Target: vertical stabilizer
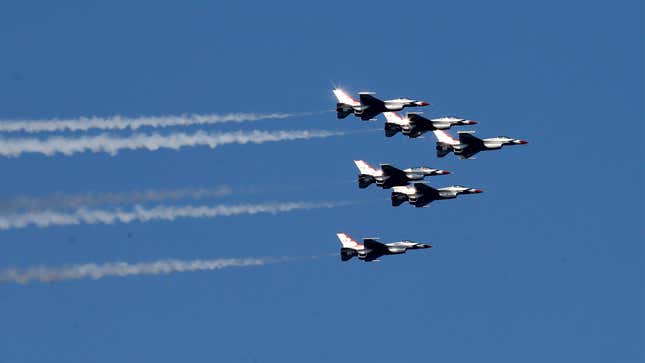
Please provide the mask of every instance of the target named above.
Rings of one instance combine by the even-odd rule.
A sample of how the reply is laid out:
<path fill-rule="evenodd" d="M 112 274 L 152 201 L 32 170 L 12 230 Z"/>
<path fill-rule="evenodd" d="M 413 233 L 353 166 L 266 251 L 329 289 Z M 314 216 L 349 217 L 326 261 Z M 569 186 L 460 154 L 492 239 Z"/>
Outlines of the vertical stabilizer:
<path fill-rule="evenodd" d="M 348 235 L 344 233 L 337 233 L 337 236 L 341 243 L 343 248 L 356 249 L 360 249 L 362 248 L 362 244 L 360 244 L 354 240 Z"/>
<path fill-rule="evenodd" d="M 360 104 L 358 101 L 354 100 L 351 96 L 341 89 L 336 89 L 332 90 L 339 103 L 344 104 L 351 106 L 359 106 Z"/>
<path fill-rule="evenodd" d="M 370 165 L 366 162 L 362 160 L 355 160 L 354 162 L 360 172 L 360 174 L 363 174 L 373 176 L 377 175 L 377 170 L 375 169 Z"/>
<path fill-rule="evenodd" d="M 434 130 L 433 132 L 438 141 L 439 142 L 445 144 L 451 145 L 455 145 L 459 144 L 459 141 L 453 137 L 448 133 L 446 131 L 440 130 Z"/>
<path fill-rule="evenodd" d="M 382 114 L 386 117 L 387 123 L 398 125 L 402 125 L 406 124 L 405 119 L 400 116 L 396 113 L 392 112 L 385 112 Z"/>

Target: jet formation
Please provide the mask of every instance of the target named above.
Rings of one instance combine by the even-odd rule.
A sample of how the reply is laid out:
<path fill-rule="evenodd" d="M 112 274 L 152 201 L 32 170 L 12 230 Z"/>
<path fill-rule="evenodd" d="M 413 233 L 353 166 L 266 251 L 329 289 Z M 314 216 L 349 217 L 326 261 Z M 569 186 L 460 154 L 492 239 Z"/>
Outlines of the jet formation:
<path fill-rule="evenodd" d="M 477 125 L 476 121 L 455 116 L 445 116 L 433 118 L 426 118 L 419 112 L 407 112 L 403 117 L 396 113 L 404 108 L 430 106 L 428 102 L 405 98 L 382 100 L 375 97 L 373 92 L 359 92 L 359 101 L 355 100 L 345 91 L 337 88 L 332 91 L 337 99 L 336 110 L 338 119 L 343 119 L 352 114 L 364 121 L 374 121 L 376 116 L 383 114 L 386 120 L 384 126 L 385 136 L 389 138 L 399 133 L 411 139 L 424 137 L 423 135 L 431 131 L 437 140 L 435 147 L 437 157 L 442 158 L 452 152 L 458 159 L 471 159 L 480 151 L 498 150 L 505 146 L 528 144 L 525 140 L 502 136 L 481 139 L 473 135 L 474 131 L 459 131 L 457 140 L 446 131 L 454 127 Z M 406 202 L 417 208 L 427 207 L 432 202 L 438 200 L 456 199 L 459 195 L 483 193 L 481 189 L 457 185 L 436 188 L 423 181 L 428 177 L 451 174 L 450 171 L 423 166 L 401 169 L 386 163 L 380 163 L 378 170 L 362 160 L 353 161 L 359 170 L 358 179 L 358 187 L 363 190 L 373 184 L 383 189 L 391 189 L 391 205 L 396 208 Z M 380 256 L 405 253 L 408 249 L 425 249 L 433 246 L 406 240 L 392 243 L 380 243 L 374 238 L 364 238 L 362 243 L 358 243 L 345 233 L 337 233 L 341 246 L 340 255 L 343 262 L 355 257 L 366 262 L 377 261 Z"/>

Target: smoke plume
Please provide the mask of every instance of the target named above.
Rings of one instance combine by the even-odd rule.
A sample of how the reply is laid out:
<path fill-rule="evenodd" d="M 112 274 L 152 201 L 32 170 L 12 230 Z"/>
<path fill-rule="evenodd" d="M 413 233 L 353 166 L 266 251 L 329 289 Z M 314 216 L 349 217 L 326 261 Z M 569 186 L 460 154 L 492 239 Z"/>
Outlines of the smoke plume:
<path fill-rule="evenodd" d="M 311 130 L 265 131 L 254 130 L 253 131 L 241 131 L 221 133 L 211 133 L 200 131 L 191 134 L 181 133 L 174 133 L 166 135 L 156 134 L 135 134 L 123 137 L 105 134 L 72 138 L 68 137 L 56 136 L 44 139 L 30 138 L 18 138 L 0 139 L 0 156 L 16 157 L 26 153 L 39 153 L 49 156 L 59 153 L 66 155 L 89 151 L 95 153 L 104 152 L 115 156 L 120 150 L 130 150 L 143 149 L 154 151 L 164 148 L 175 149 L 190 146 L 207 146 L 211 148 L 227 144 L 245 144 L 250 143 L 261 144 L 267 142 L 272 142 L 303 139 L 323 138 L 345 134 L 339 131 Z"/>
<path fill-rule="evenodd" d="M 138 275 L 164 275 L 182 272 L 188 272 L 214 270 L 231 267 L 260 266 L 291 261 L 298 258 L 268 258 L 241 258 L 198 260 L 186 260 L 169 259 L 131 264 L 124 262 L 116 262 L 101 264 L 94 263 L 57 267 L 49 267 L 41 266 L 28 268 L 24 270 L 8 269 L 0 273 L 0 283 L 19 283 L 23 284 L 34 281 L 49 282 L 89 278 L 95 280 L 110 276 L 124 277 Z"/>
<path fill-rule="evenodd" d="M 309 113 L 292 114 L 288 113 L 271 113 L 267 114 L 249 113 L 230 113 L 226 114 L 192 114 L 161 116 L 124 117 L 119 115 L 105 118 L 97 117 L 83 117 L 71 119 L 29 120 L 18 120 L 0 121 L 0 132 L 29 132 L 27 133 L 66 131 L 86 131 L 94 129 L 107 130 L 136 130 L 142 127 L 150 127 L 155 128 L 179 126 L 203 125 L 230 122 L 240 122 L 255 121 L 265 119 L 282 119 L 292 117 L 309 115 Z"/>
<path fill-rule="evenodd" d="M 140 222 L 159 220 L 173 221 L 179 218 L 213 218 L 217 217 L 241 215 L 245 214 L 250 215 L 262 213 L 274 214 L 298 210 L 306 210 L 322 208 L 331 208 L 349 204 L 346 202 L 277 202 L 273 203 L 202 206 L 158 206 L 150 208 L 146 208 L 140 205 L 136 205 L 130 210 L 123 210 L 118 208 L 113 210 L 103 209 L 93 209 L 81 208 L 72 212 L 44 211 L 0 216 L 0 230 L 25 228 L 31 225 L 39 227 L 61 226 L 85 224 L 106 224 Z"/>
<path fill-rule="evenodd" d="M 206 187 L 198 188 L 191 187 L 178 189 L 150 189 L 121 192 L 96 193 L 92 192 L 73 194 L 58 193 L 41 197 L 22 195 L 0 198 L 0 213 L 9 213 L 30 210 L 75 209 L 83 207 L 90 207 L 102 205 L 133 204 L 139 203 L 184 200 L 199 200 L 227 196 L 233 193 L 232 187 L 224 186 L 207 188 Z"/>

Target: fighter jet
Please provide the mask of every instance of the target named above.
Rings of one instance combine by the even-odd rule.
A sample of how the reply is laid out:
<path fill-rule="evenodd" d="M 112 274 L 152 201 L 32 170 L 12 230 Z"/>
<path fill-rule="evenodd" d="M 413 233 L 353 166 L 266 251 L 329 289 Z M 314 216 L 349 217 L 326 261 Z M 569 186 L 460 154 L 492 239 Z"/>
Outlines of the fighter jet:
<path fill-rule="evenodd" d="M 411 138 L 416 138 L 429 131 L 450 129 L 452 126 L 469 125 L 476 125 L 476 121 L 460 118 L 453 116 L 448 116 L 432 119 L 428 119 L 422 116 L 418 113 L 409 112 L 404 118 L 393 112 L 384 112 L 384 116 L 386 117 L 385 132 L 386 137 L 391 137 L 399 132 Z"/>
<path fill-rule="evenodd" d="M 341 260 L 346 262 L 355 256 L 366 262 L 378 261 L 378 258 L 384 255 L 403 254 L 409 249 L 424 249 L 433 247 L 429 244 L 424 244 L 406 240 L 402 241 L 384 244 L 379 242 L 373 238 L 363 238 L 363 244 L 359 243 L 354 240 L 348 235 L 344 233 L 336 233 L 342 245 L 340 252 Z"/>
<path fill-rule="evenodd" d="M 483 139 L 478 138 L 472 135 L 472 131 L 462 131 L 458 132 L 459 136 L 459 140 L 454 139 L 449 133 L 439 130 L 433 131 L 438 141 L 436 143 L 437 157 L 443 157 L 451 152 L 461 159 L 469 159 L 480 151 L 501 149 L 504 145 L 516 145 L 527 144 L 528 142 L 524 140 L 501 136 Z"/>
<path fill-rule="evenodd" d="M 338 100 L 336 109 L 338 119 L 342 119 L 352 114 L 364 121 L 371 120 L 379 114 L 388 111 L 399 111 L 406 107 L 410 107 L 429 106 L 428 102 L 419 101 L 405 98 L 393 99 L 384 101 L 374 97 L 372 92 L 359 92 L 359 101 L 355 100 L 344 91 L 340 89 L 334 89 L 333 92 Z"/>
<path fill-rule="evenodd" d="M 416 207 L 425 207 L 434 200 L 453 199 L 462 194 L 471 194 L 482 193 L 483 191 L 479 189 L 468 188 L 463 186 L 457 185 L 436 189 L 424 183 L 415 183 L 411 186 L 398 186 L 394 187 L 391 196 L 392 206 L 396 207 L 405 202 L 408 202 Z"/>
<path fill-rule="evenodd" d="M 443 175 L 450 174 L 448 170 L 435 169 L 427 167 L 421 167 L 409 168 L 401 170 L 388 164 L 380 164 L 380 170 L 375 169 L 365 161 L 360 160 L 353 161 L 359 170 L 358 181 L 359 188 L 364 189 L 374 182 L 378 186 L 384 189 L 388 189 L 394 186 L 402 186 L 407 185 L 411 181 L 416 181 L 423 180 L 426 176 Z"/>

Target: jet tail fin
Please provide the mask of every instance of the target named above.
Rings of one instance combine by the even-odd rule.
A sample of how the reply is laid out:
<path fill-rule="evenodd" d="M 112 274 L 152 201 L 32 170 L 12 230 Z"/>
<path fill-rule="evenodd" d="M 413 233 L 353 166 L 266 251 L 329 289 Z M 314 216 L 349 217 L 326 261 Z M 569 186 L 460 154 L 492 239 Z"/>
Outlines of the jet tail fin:
<path fill-rule="evenodd" d="M 350 106 L 357 106 L 361 104 L 346 93 L 346 92 L 341 89 L 338 89 L 338 88 L 333 90 L 333 92 L 338 101 L 339 104 L 344 104 Z"/>
<path fill-rule="evenodd" d="M 336 106 L 337 116 L 338 119 L 344 119 L 349 115 L 354 113 L 353 106 L 358 106 L 361 104 L 346 93 L 346 92 L 340 89 L 334 89 L 333 92 L 338 101 Z"/>
<path fill-rule="evenodd" d="M 341 242 L 342 248 L 354 249 L 358 249 L 362 248 L 362 244 L 360 244 L 353 239 L 348 235 L 344 233 L 337 233 L 337 236 Z"/>
<path fill-rule="evenodd" d="M 355 160 L 354 162 L 356 166 L 359 170 L 361 174 L 369 175 L 372 176 L 376 175 L 377 171 L 377 170 L 373 168 L 373 167 L 363 160 Z"/>
<path fill-rule="evenodd" d="M 450 145 L 456 145 L 460 143 L 460 142 L 453 137 L 448 133 L 442 130 L 433 130 L 433 132 L 438 142 L 439 142 Z"/>
<path fill-rule="evenodd" d="M 385 117 L 388 124 L 402 125 L 406 123 L 405 119 L 404 119 L 394 112 L 384 112 L 383 114 Z"/>

